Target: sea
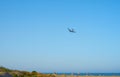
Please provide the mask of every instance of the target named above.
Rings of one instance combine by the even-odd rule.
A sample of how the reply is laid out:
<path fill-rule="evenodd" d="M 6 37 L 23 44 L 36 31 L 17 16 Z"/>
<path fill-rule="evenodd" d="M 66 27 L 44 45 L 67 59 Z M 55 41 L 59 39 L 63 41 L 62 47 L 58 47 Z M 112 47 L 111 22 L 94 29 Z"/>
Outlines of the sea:
<path fill-rule="evenodd" d="M 61 74 L 68 75 L 72 75 L 79 76 L 77 75 L 82 76 L 120 76 L 120 73 L 55 73 L 58 75 L 63 75 Z"/>

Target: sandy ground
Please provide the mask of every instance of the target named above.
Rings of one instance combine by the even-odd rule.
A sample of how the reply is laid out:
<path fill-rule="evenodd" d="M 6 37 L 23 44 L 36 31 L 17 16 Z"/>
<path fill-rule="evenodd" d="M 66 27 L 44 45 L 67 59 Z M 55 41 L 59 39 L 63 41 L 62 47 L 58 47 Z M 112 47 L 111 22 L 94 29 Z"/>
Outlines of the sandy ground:
<path fill-rule="evenodd" d="M 120 77 L 120 76 L 79 76 L 67 75 L 56 75 L 56 77 Z"/>

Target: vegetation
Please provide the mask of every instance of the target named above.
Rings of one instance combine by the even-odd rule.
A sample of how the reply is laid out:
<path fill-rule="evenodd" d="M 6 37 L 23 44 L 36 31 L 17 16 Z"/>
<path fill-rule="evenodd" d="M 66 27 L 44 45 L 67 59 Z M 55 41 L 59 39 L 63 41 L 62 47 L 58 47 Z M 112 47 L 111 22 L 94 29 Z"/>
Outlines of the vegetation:
<path fill-rule="evenodd" d="M 2 66 L 0 66 L 0 72 L 11 72 L 11 70 Z"/>
<path fill-rule="evenodd" d="M 2 66 L 0 67 L 0 77 L 56 77 L 54 74 L 43 74 L 36 71 L 28 72 L 28 71 L 19 71 L 19 70 L 13 70 L 3 67 Z M 7 74 L 7 76 L 5 76 Z M 10 74 L 8 75 L 8 74 Z"/>

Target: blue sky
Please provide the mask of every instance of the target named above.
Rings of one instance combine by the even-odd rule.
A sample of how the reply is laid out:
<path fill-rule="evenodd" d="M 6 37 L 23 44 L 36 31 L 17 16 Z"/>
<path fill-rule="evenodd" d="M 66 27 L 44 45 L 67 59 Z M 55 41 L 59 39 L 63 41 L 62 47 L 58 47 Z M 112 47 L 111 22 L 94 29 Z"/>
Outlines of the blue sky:
<path fill-rule="evenodd" d="M 0 3 L 0 59 L 0 65 L 10 68 L 15 69 L 26 70 L 30 71 L 35 70 L 41 72 L 119 72 L 120 70 L 120 55 L 120 18 L 120 1 L 118 0 L 1 0 Z M 76 33 L 72 33 L 68 32 L 67 28 L 74 28 L 76 31 Z"/>

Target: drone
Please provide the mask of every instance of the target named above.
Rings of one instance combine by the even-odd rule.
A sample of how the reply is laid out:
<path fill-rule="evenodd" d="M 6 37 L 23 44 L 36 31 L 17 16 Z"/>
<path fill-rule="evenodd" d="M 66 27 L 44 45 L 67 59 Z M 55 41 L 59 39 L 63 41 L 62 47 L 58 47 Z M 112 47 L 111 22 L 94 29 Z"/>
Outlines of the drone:
<path fill-rule="evenodd" d="M 74 29 L 73 28 L 69 29 L 71 28 L 68 28 L 68 31 L 74 33 L 76 33 Z"/>

